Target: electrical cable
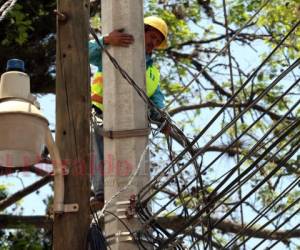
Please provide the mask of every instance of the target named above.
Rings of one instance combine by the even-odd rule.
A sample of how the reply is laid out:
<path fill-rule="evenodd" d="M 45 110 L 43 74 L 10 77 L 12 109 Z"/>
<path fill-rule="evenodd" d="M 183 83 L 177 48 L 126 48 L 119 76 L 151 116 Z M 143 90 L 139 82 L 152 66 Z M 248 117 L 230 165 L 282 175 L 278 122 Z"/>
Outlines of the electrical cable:
<path fill-rule="evenodd" d="M 266 223 L 256 230 L 256 232 L 260 231 L 268 225 L 273 221 L 284 214 L 287 211 L 299 203 L 300 199 L 300 197 L 299 197 L 285 208 L 279 213 L 270 220 L 266 222 Z M 297 210 L 290 215 L 278 226 L 271 232 L 266 236 L 269 237 L 270 237 L 284 225 L 289 221 L 295 216 L 297 215 L 300 210 L 300 208 L 297 209 Z M 255 245 L 253 249 L 255 249 L 265 242 L 266 240 L 267 239 L 263 239 L 256 245 Z M 248 241 L 251 237 L 250 236 L 246 239 L 241 242 L 244 243 Z M 240 242 L 239 246 L 241 244 Z"/>
<path fill-rule="evenodd" d="M 264 95 L 268 93 L 269 89 L 274 86 L 288 73 L 293 69 L 299 65 L 300 61 L 300 59 L 296 60 L 291 68 L 290 67 L 285 71 L 268 86 L 252 103 L 241 112 L 229 123 L 219 132 L 202 148 L 192 157 L 192 159 L 187 162 L 179 171 L 175 173 L 176 175 L 188 167 L 195 158 L 202 153 L 205 152 L 206 148 L 207 148 L 212 145 L 213 142 L 217 140 L 217 138 L 221 136 L 226 130 L 252 107 L 256 103 L 261 99 L 262 99 Z M 154 179 L 157 183 L 157 181 L 161 176 L 165 176 L 161 173 L 168 172 L 171 166 L 170 164 L 162 170 Z M 164 182 L 161 188 L 163 188 L 169 184 L 172 181 L 171 177 L 169 180 Z M 145 202 L 158 193 L 158 191 L 153 191 L 152 193 L 151 191 L 151 196 L 146 199 L 145 198 Z M 147 191 L 144 189 L 140 192 L 143 193 Z M 279 120 L 280 122 L 282 119 Z M 276 124 L 278 124 L 278 121 L 277 122 Z"/>
<path fill-rule="evenodd" d="M 198 216 L 191 217 L 185 224 L 184 226 L 175 233 L 175 236 L 174 235 L 171 237 L 175 237 L 180 231 L 184 230 L 184 228 L 188 225 L 190 226 L 195 219 L 195 218 L 200 216 L 203 211 L 205 210 L 205 206 L 204 208 L 200 209 L 200 211 L 198 211 Z M 298 126 L 299 122 L 300 121 L 296 121 L 292 127 L 291 126 L 287 132 L 291 132 L 294 128 Z M 221 197 L 222 194 L 226 191 L 228 190 L 224 189 L 224 191 L 216 196 L 215 195 L 214 200 L 216 200 Z M 283 134 L 280 139 L 277 140 L 277 143 L 279 143 L 284 137 L 285 134 Z M 246 172 L 249 172 L 249 169 L 243 172 L 242 176 L 245 175 Z M 236 177 L 235 182 L 237 179 Z M 231 187 L 229 184 L 228 187 L 230 186 Z M 213 203 L 213 201 L 210 202 Z"/>
<path fill-rule="evenodd" d="M 280 96 L 275 101 L 269 108 L 270 108 L 276 105 L 282 98 L 284 96 L 295 86 L 297 86 L 297 85 L 300 80 L 299 78 L 295 83 L 291 86 Z M 219 157 L 225 153 L 223 152 L 209 164 L 208 165 L 205 169 L 200 172 L 199 175 L 201 175 L 218 159 L 221 158 Z M 257 121 L 258 121 L 266 114 L 262 113 L 260 117 L 247 128 L 244 132 L 245 133 L 255 125 Z M 235 141 L 240 139 L 242 135 L 240 135 L 236 140 L 231 143 L 232 144 L 227 146 L 230 147 L 236 143 L 237 142 Z M 195 181 L 196 178 L 195 178 L 191 180 L 190 181 L 185 187 L 186 188 Z M 283 119 L 284 118 L 298 105 L 294 105 L 294 107 L 290 109 L 290 110 Z M 281 121 L 279 121 L 272 127 L 274 128 L 278 125 L 279 125 Z M 248 159 L 252 154 L 247 155 L 249 156 L 245 155 L 245 159 Z M 227 174 L 229 174 L 231 170 L 221 176 L 222 177 Z M 188 204 L 190 200 L 188 200 L 187 199 L 186 204 Z M 260 147 L 256 149 L 258 150 L 256 151 L 260 150 L 261 147 Z M 170 199 L 168 204 L 172 202 Z M 182 192 L 184 189 L 180 191 Z M 160 212 L 162 211 L 158 211 L 158 213 Z M 212 185 L 213 183 L 209 184 Z M 183 204 L 185 204 L 184 202 Z M 254 155 L 254 152 L 253 153 Z"/>
<path fill-rule="evenodd" d="M 297 27 L 300 23 L 299 20 L 292 28 L 284 37 L 280 42 L 255 70 L 242 85 L 213 117 L 201 131 L 193 140 L 190 144 L 190 146 L 186 147 L 176 158 L 157 174 L 157 178 L 164 173 L 162 172 L 168 171 L 172 166 L 174 164 L 190 149 L 190 147 L 194 145 L 211 126 L 223 112 L 229 104 L 243 89 L 258 72 L 263 66 L 278 49 Z M 269 86 L 254 100 L 241 112 L 228 124 L 216 135 L 211 139 L 209 143 L 206 144 L 206 147 L 210 145 L 218 138 L 232 125 L 243 115 L 257 103 L 272 87 L 278 83 L 278 81 L 282 79 L 283 74 L 282 74 Z M 151 184 L 156 181 L 156 177 L 148 183 L 142 191 L 142 193 L 149 192 L 149 185 L 151 190 Z M 289 71 L 296 67 L 300 63 L 298 58 L 291 67 L 292 68 L 288 67 Z M 196 155 L 191 159 L 193 160 L 202 153 L 201 151 L 196 153 Z M 289 72 L 285 73 L 286 74 Z"/>
<path fill-rule="evenodd" d="M 282 198 L 286 195 L 300 183 L 300 177 L 297 177 L 294 181 L 285 188 L 284 191 L 279 194 L 274 200 L 261 210 L 260 210 L 258 215 L 254 218 L 241 230 L 223 247 L 227 248 L 230 248 L 240 237 L 246 230 L 251 228 L 253 226 L 265 215 L 279 202 L 280 202 Z M 271 221 L 270 218 L 269 221 Z"/>
<path fill-rule="evenodd" d="M 130 229 L 126 223 L 116 215 L 112 212 L 107 210 L 105 210 L 105 213 L 107 213 L 111 215 L 120 221 L 122 224 L 128 231 L 136 243 L 137 247 L 138 245 L 139 250 L 141 250 L 140 245 L 140 244 L 136 238 L 134 234 Z"/>
<path fill-rule="evenodd" d="M 288 161 L 300 148 L 300 142 L 298 146 L 292 150 L 292 152 L 285 156 L 285 157 L 282 161 L 282 163 L 272 170 L 254 189 L 253 187 L 253 190 L 243 197 L 242 200 L 235 205 L 224 215 L 216 222 L 214 223 L 213 228 L 215 227 L 229 215 L 234 210 L 239 206 L 239 203 L 244 201 L 248 198 L 256 191 L 269 179 L 279 170 L 282 165 Z M 202 235 L 203 237 L 207 234 L 206 233 Z M 192 247 L 194 243 L 195 244 L 194 242 L 192 245 Z M 166 242 L 165 244 L 167 244 Z"/>
<path fill-rule="evenodd" d="M 88 243 L 90 243 L 90 250 L 107 250 L 107 246 L 110 250 L 111 249 L 107 242 L 107 241 L 102 232 L 102 231 L 101 227 L 99 223 L 99 219 L 97 216 L 96 212 L 90 207 L 90 211 L 92 215 L 93 219 L 93 222 L 89 230 L 88 237 Z"/>
<path fill-rule="evenodd" d="M 195 144 L 208 129 L 216 120 L 228 106 L 230 102 L 234 100 L 250 81 L 259 71 L 296 28 L 300 22 L 299 20 L 277 45 L 267 57 L 263 61 L 241 86 L 229 99 L 226 103 L 197 136 L 190 142 L 186 140 L 184 135 L 179 129 L 178 133 L 180 138 L 187 142 L 183 151 L 179 154 L 164 168 L 154 177 L 154 180 L 150 181 L 138 195 L 137 210 L 140 218 L 160 236 L 160 244 L 159 248 L 170 244 L 173 246 L 180 246 L 179 240 L 171 241 L 180 231 L 180 230 L 170 235 L 170 234 L 156 223 L 154 217 L 156 216 L 150 212 L 145 204 L 153 198 L 159 191 L 154 191 L 151 196 L 148 196 L 145 200 L 145 196 L 162 177 L 166 173 L 172 169 L 175 171 L 175 164 L 183 157 L 186 152 L 190 152 L 192 156 L 190 160 L 176 171 L 173 175 L 175 178 L 184 171 L 186 167 L 193 163 L 194 166 L 197 166 L 196 158 L 202 154 L 205 150 L 231 126 L 236 124 L 237 120 L 239 119 L 247 112 L 260 100 L 266 95 L 269 90 L 273 87 L 299 64 L 299 59 L 295 61 L 292 65 L 279 76 L 247 107 L 240 113 L 234 116 L 233 120 L 229 123 L 208 143 L 201 149 L 197 151 L 193 148 Z M 155 109 L 155 108 L 145 93 L 121 67 L 118 63 L 102 45 L 103 51 L 107 54 L 112 63 L 121 74 L 134 88 L 148 106 Z M 236 188 L 240 187 L 239 180 L 244 176 L 243 181 L 247 181 L 250 175 L 246 176 L 247 171 L 240 177 L 231 182 L 231 187 L 228 186 L 222 190 L 222 195 L 225 195 L 231 192 Z M 159 110 L 158 111 L 165 121 L 171 122 L 170 117 L 163 112 Z M 198 170 L 197 175 L 198 180 L 201 184 L 201 175 L 203 171 Z M 170 183 L 172 179 L 168 179 L 163 185 L 158 188 L 161 189 Z M 205 206 L 207 210 L 213 204 L 210 199 L 209 204 Z M 226 181 L 226 176 L 219 186 L 219 188 L 223 186 Z M 184 205 L 185 216 L 191 216 L 191 213 L 188 213 Z M 258 146 L 263 143 L 262 138 L 254 148 L 259 148 Z M 218 189 L 217 187 L 210 196 L 211 199 Z M 258 159 L 262 159 L 266 156 L 266 152 Z M 180 192 L 180 188 L 177 181 L 177 191 Z M 203 234 L 205 235 L 211 232 L 212 228 Z M 163 242 L 164 235 L 168 235 L 167 239 Z M 285 118 L 287 116 L 283 116 L 280 122 Z M 226 46 L 230 46 L 228 40 Z M 204 191 L 203 185 L 200 190 Z M 228 176 L 234 172 L 231 170 L 233 172 L 229 172 Z M 148 234 L 149 238 L 153 238 L 152 236 Z M 212 213 L 211 209 L 208 214 L 208 215 Z M 222 196 L 217 196 L 220 200 Z M 179 238 L 182 240 L 184 235 Z M 205 199 L 205 193 L 202 198 Z M 252 156 L 248 153 L 248 157 Z M 260 182 L 261 186 L 264 182 Z M 199 213 L 195 215 L 199 217 Z M 263 180 L 267 181 L 266 178 Z M 94 35 L 95 40 L 97 40 Z M 205 211 L 203 208 L 201 210 Z"/>
<path fill-rule="evenodd" d="M 293 232 L 298 228 L 299 228 L 300 224 L 299 222 L 296 226 L 295 226 L 290 230 L 289 231 L 289 232 L 281 237 L 269 247 L 265 249 L 269 249 L 267 250 L 271 249 L 281 241 L 282 241 L 288 237 L 290 234 L 291 236 Z M 300 209 L 296 210 L 299 211 Z"/>

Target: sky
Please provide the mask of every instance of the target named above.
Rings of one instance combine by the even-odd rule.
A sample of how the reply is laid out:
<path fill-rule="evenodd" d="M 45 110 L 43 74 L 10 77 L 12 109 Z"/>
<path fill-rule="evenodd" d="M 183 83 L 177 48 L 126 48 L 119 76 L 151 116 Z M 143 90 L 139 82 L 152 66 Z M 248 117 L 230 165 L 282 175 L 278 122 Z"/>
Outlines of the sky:
<path fill-rule="evenodd" d="M 45 206 L 42 200 L 53 192 L 48 184 L 42 188 L 38 190 L 39 194 L 34 193 L 30 195 L 25 197 L 21 202 L 21 206 L 17 210 L 13 210 L 15 206 L 13 205 L 7 210 L 16 214 L 22 212 L 23 215 L 45 215 Z M 29 185 L 33 182 L 39 179 L 40 177 L 36 178 L 35 174 L 27 173 L 20 173 L 18 174 L 14 174 L 8 177 L 4 177 L 4 181 L 8 184 L 10 193 L 13 193 L 21 189 L 25 186 Z M 38 97 L 41 107 L 41 109 L 45 116 L 49 120 L 51 129 L 54 129 L 55 119 L 55 96 L 50 94 L 51 95 L 40 96 Z M 239 60 L 243 62 L 243 66 L 249 70 L 246 71 L 251 71 L 255 66 L 259 64 L 259 61 L 257 61 L 257 54 L 250 50 L 249 49 L 246 53 L 245 50 L 238 46 L 232 46 L 232 54 L 239 54 Z M 206 116 L 204 112 L 201 120 L 194 121 L 198 124 L 201 124 L 203 120 L 208 120 L 210 114 Z M 257 43 L 254 47 L 257 46 L 261 48 L 262 44 Z M 25 210 L 20 210 L 22 206 Z"/>

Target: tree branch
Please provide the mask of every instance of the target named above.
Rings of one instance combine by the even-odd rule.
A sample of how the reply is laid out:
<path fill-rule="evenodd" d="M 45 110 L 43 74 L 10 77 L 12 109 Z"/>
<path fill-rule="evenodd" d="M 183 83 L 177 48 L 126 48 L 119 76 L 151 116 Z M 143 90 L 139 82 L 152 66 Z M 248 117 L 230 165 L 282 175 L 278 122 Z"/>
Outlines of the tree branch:
<path fill-rule="evenodd" d="M 45 216 L 24 216 L 4 215 L 0 215 L 0 229 L 12 229 L 21 228 L 23 224 L 32 225 L 41 228 L 51 228 L 53 221 L 49 217 Z M 300 230 L 288 231 L 290 230 L 281 230 L 274 233 L 270 236 L 272 230 L 264 230 L 258 231 L 255 229 L 250 228 L 245 230 L 243 234 L 245 236 L 249 236 L 257 238 L 261 238 L 271 240 L 282 240 L 290 238 L 300 237 Z M 160 224 L 162 227 L 167 228 L 172 230 L 176 230 L 180 225 L 185 224 L 186 218 L 174 216 L 172 217 L 160 217 L 156 219 L 156 222 Z M 217 225 L 216 229 L 220 230 L 225 233 L 239 233 L 242 229 L 241 225 L 234 223 L 230 221 L 223 221 Z M 208 220 L 203 218 L 198 220 L 198 225 L 203 224 L 207 226 Z M 215 223 L 219 220 L 215 218 L 211 218 L 212 223 Z M 190 233 L 193 234 L 192 230 Z"/>
<path fill-rule="evenodd" d="M 266 239 L 271 240 L 283 240 L 289 238 L 300 237 L 300 230 L 288 231 L 290 230 L 284 230 L 274 232 L 271 236 L 272 230 L 264 230 L 258 231 L 252 228 L 248 228 L 241 235 L 247 236 Z M 157 223 L 163 227 L 168 229 L 175 230 L 185 223 L 186 218 L 174 216 L 172 217 L 160 217 L 156 219 Z M 230 221 L 223 221 L 218 224 L 215 228 L 225 233 L 239 233 L 243 229 L 241 225 L 234 223 Z M 208 219 L 201 218 L 197 222 L 199 225 L 204 223 L 205 227 L 208 223 Z M 212 224 L 214 224 L 219 220 L 216 218 L 210 218 Z"/>
<path fill-rule="evenodd" d="M 53 223 L 52 219 L 46 216 L 24 216 L 4 215 L 0 215 L 0 229 L 12 229 L 21 228 L 25 224 L 34 226 L 38 228 L 42 228 L 51 229 Z"/>
<path fill-rule="evenodd" d="M 173 51 L 169 51 L 168 53 L 176 58 L 181 58 L 190 59 L 192 64 L 196 67 L 196 68 L 200 73 L 202 70 L 202 73 L 205 79 L 213 86 L 216 91 L 222 95 L 227 96 L 225 97 L 230 98 L 232 97 L 231 93 L 227 92 L 222 86 L 218 84 L 216 80 L 214 80 L 206 70 L 203 70 L 203 66 L 197 60 L 193 59 L 192 58 L 192 54 L 186 54 Z M 255 104 L 252 108 L 269 115 L 271 119 L 276 120 L 280 120 L 281 116 L 257 104 Z M 197 105 L 191 105 L 189 106 L 185 106 L 175 109 L 177 113 L 186 110 L 197 109 Z M 247 103 L 241 104 L 236 103 L 235 106 L 243 107 L 247 107 L 251 103 Z M 225 104 L 214 104 L 220 106 L 207 106 L 210 107 L 221 107 Z M 174 116 L 174 110 L 172 110 L 173 114 L 169 113 Z M 210 105 L 214 105 L 213 103 L 209 102 Z M 229 105 L 229 107 L 233 107 L 233 105 Z M 288 118 L 289 120 L 293 120 L 292 118 Z M 202 106 L 198 106 L 199 109 Z M 200 104 L 198 105 L 202 105 L 204 104 Z"/>
<path fill-rule="evenodd" d="M 50 182 L 53 178 L 54 177 L 49 174 L 47 175 L 41 179 L 25 188 L 15 193 L 9 197 L 5 198 L 5 199 L 0 201 L 0 211 L 3 210 L 29 194 L 35 191 L 41 187 L 45 185 Z"/>
<path fill-rule="evenodd" d="M 172 110 L 169 111 L 169 113 L 172 117 L 173 116 L 178 113 L 184 111 L 193 110 L 203 108 L 209 108 L 222 107 L 226 104 L 224 103 L 206 102 L 207 103 L 203 103 L 185 106 L 181 106 Z M 258 105 L 254 105 L 253 108 L 263 113 L 265 113 L 270 116 L 270 118 L 274 120 L 278 120 L 281 119 L 282 116 L 277 114 Z M 231 108 L 236 107 L 240 107 L 240 108 L 249 106 L 249 103 L 237 103 L 233 104 L 235 105 L 231 104 L 226 105 Z M 292 118 L 287 118 L 290 120 L 292 120 Z"/>
<path fill-rule="evenodd" d="M 34 166 L 33 164 L 32 166 L 22 167 L 6 167 L 0 166 L 0 176 L 7 175 L 17 172 L 24 172 L 26 171 L 34 173 L 39 176 L 44 176 L 48 174 L 49 174 L 49 172 L 42 169 Z"/>
<path fill-rule="evenodd" d="M 206 149 L 204 152 L 218 152 L 223 153 L 223 152 L 229 155 L 229 156 L 233 156 L 237 154 L 242 155 L 246 155 L 242 153 L 244 152 L 243 151 L 239 146 L 239 148 L 232 146 L 233 147 L 229 147 L 225 145 L 226 146 L 211 146 L 207 148 Z M 283 166 L 290 174 L 294 174 L 299 175 L 299 171 L 295 165 L 295 167 L 291 164 L 287 163 Z M 281 161 L 280 158 L 276 157 L 272 159 L 272 162 L 276 164 L 280 164 Z M 261 155 L 257 152 L 253 154 L 253 157 L 261 157 Z M 263 158 L 267 161 L 268 161 L 271 159 L 267 156 Z M 202 151 L 201 147 L 197 150 Z"/>
<path fill-rule="evenodd" d="M 216 42 L 222 40 L 226 38 L 226 34 L 207 39 L 199 40 L 190 40 L 172 47 L 169 47 L 168 50 L 172 49 L 174 48 L 179 49 L 185 46 L 190 45 L 211 44 L 209 43 Z M 268 40 L 268 41 L 273 37 L 269 34 L 255 34 L 245 33 L 241 33 L 236 36 L 235 40 L 241 41 L 242 42 L 258 40 Z M 232 37 L 236 32 L 237 31 L 233 31 L 229 33 L 229 36 Z"/>

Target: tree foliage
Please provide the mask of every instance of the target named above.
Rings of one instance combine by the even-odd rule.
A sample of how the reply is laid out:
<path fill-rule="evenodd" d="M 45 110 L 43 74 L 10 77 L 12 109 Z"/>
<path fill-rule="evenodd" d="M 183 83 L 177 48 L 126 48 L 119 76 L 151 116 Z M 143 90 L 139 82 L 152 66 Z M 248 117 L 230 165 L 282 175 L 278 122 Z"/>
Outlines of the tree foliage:
<path fill-rule="evenodd" d="M 46 233 L 43 229 L 38 229 L 31 226 L 25 225 L 21 225 L 19 230 L 13 230 L 9 232 L 5 231 L 0 231 L 0 242 L 2 242 L 1 246 L 0 247 L 1 250 L 48 250 L 52 249 L 51 246 L 51 236 Z"/>
<path fill-rule="evenodd" d="M 300 0 L 276 0 L 267 1 L 253 0 L 233 0 L 225 1 L 228 26 L 226 26 L 223 0 L 147 0 L 145 4 L 145 15 L 159 15 L 168 23 L 170 32 L 167 50 L 155 52 L 155 58 L 161 69 L 161 85 L 166 97 L 167 109 L 172 118 L 189 138 L 195 138 L 212 118 L 255 71 L 260 64 L 299 20 Z M 201 175 L 204 187 L 200 188 L 197 180 L 178 196 L 178 186 L 184 187 L 198 174 L 196 169 L 188 168 L 164 190 L 166 196 L 158 196 L 156 203 L 161 203 L 175 196 L 174 202 L 159 215 L 166 217 L 180 216 L 206 203 L 205 197 L 218 194 L 221 190 L 216 190 L 220 176 L 227 173 L 235 164 L 248 155 L 251 148 L 256 145 L 269 129 L 280 121 L 266 139 L 265 143 L 241 165 L 241 172 L 254 165 L 259 166 L 265 165 L 238 191 L 224 200 L 217 200 L 222 205 L 211 214 L 212 218 L 217 218 L 231 210 L 244 194 L 253 189 L 277 167 L 282 159 L 298 146 L 298 142 L 291 140 L 299 135 L 298 125 L 267 153 L 267 148 L 286 131 L 293 122 L 299 120 L 300 107 L 296 106 L 287 119 L 280 120 L 283 116 L 299 99 L 300 91 L 299 84 L 274 104 L 293 82 L 299 79 L 299 66 L 268 91 L 261 100 L 251 107 L 249 111 L 244 111 L 274 80 L 300 57 L 300 28 L 298 27 L 287 39 L 237 96 L 234 102 L 226 108 L 204 136 L 197 142 L 197 150 L 203 150 L 197 160 L 203 170 L 220 153 L 225 153 L 216 163 Z M 54 92 L 55 60 L 55 1 L 27 1 L 19 2 L 0 25 L 0 57 L 0 68 L 4 71 L 6 59 L 14 57 L 24 59 L 32 81 L 32 91 L 40 93 Z M 233 211 L 226 222 L 240 229 L 265 208 L 299 175 L 299 151 L 297 151 L 270 179 L 243 202 L 243 221 L 239 207 Z M 177 144 L 170 146 L 163 136 L 155 140 L 151 150 L 153 158 L 152 172 L 153 176 L 183 150 L 182 145 Z M 299 196 L 299 187 L 297 186 L 283 197 L 258 224 L 257 227 L 273 216 L 282 212 L 295 202 Z M 233 237 L 228 230 L 218 228 L 213 231 L 213 240 L 216 245 L 224 245 Z M 100 23 L 100 1 L 94 1 L 91 10 L 91 23 L 96 28 Z M 300 207 L 295 205 L 266 228 L 271 231 L 294 213 Z M 235 115 L 246 112 L 212 144 L 207 147 L 207 142 L 229 123 Z M 173 176 L 175 170 L 179 170 L 190 158 L 186 155 L 174 169 L 161 178 L 158 187 Z M 287 237 L 282 243 L 294 250 L 300 244 Z M 252 21 L 243 30 L 239 31 L 266 1 L 267 3 Z M 203 230 L 199 224 L 190 239 L 191 243 Z M 230 48 L 221 50 L 234 35 Z M 280 229 L 289 230 L 294 224 L 290 222 Z M 232 143 L 241 133 L 246 133 L 237 142 Z M 264 230 L 265 239 L 271 239 Z M 251 122 L 256 122 L 254 126 L 249 129 Z M 172 153 L 167 152 L 171 147 Z M 266 115 L 260 120 L 262 114 Z M 272 244 L 271 240 L 266 244 Z"/>
<path fill-rule="evenodd" d="M 1 45 L 0 50 L 1 55 L 0 62 L 1 71 L 5 70 L 6 63 L 7 59 L 18 57 L 26 62 L 26 70 L 30 75 L 32 83 L 32 90 L 35 92 L 48 92 L 54 90 L 54 79 L 51 75 L 55 61 L 55 16 L 53 12 L 56 5 L 55 1 L 26 1 L 24 2 L 16 3 L 13 9 L 8 13 L 6 17 L 2 22 L 0 28 L 0 41 Z"/>

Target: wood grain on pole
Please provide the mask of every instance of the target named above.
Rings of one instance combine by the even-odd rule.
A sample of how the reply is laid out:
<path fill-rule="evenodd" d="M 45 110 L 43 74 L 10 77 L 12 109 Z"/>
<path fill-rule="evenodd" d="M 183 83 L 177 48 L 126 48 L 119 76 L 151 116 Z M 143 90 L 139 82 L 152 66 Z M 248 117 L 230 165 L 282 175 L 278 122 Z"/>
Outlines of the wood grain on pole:
<path fill-rule="evenodd" d="M 75 213 L 65 213 L 61 215 L 55 215 L 54 220 L 53 245 L 55 250 L 82 250 L 86 248 L 86 240 L 90 221 L 89 200 L 90 191 L 89 172 L 90 137 L 89 126 L 90 102 L 90 85 L 88 61 L 89 0 L 58 0 L 57 7 L 57 13 L 59 13 L 57 20 L 56 84 L 56 141 L 63 161 L 70 169 L 70 174 L 65 177 L 65 203 L 79 203 L 79 211 Z M 65 16 L 63 20 L 59 16 Z"/>

